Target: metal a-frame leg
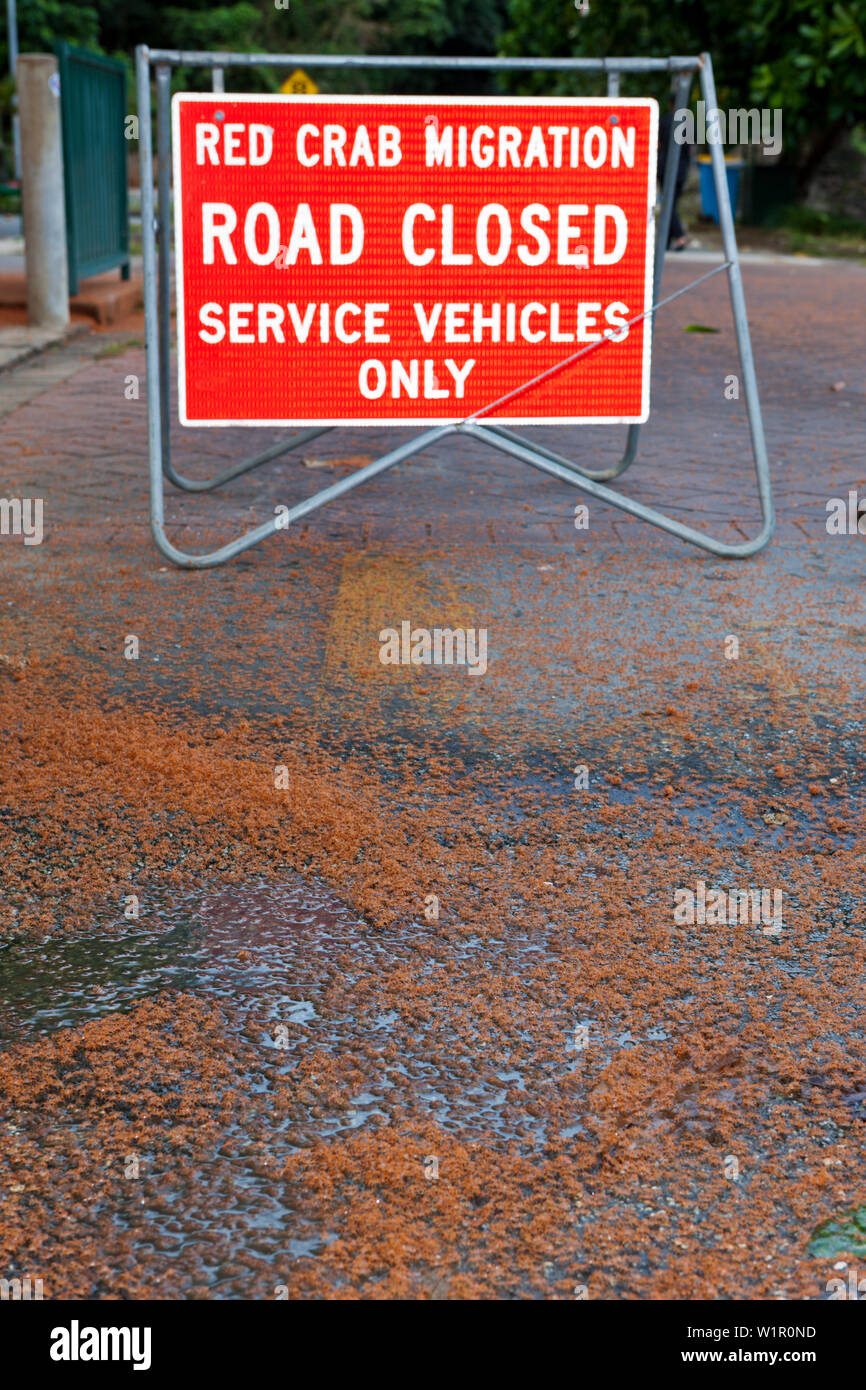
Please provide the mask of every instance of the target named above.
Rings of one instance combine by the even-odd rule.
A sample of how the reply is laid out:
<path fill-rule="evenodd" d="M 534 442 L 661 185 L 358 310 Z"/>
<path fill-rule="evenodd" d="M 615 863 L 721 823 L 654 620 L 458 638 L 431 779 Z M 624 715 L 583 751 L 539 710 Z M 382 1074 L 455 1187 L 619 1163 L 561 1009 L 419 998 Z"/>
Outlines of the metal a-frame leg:
<path fill-rule="evenodd" d="M 198 481 L 180 478 L 171 468 L 168 452 L 170 313 L 169 282 L 169 205 L 168 140 L 161 140 L 159 172 L 162 221 L 158 224 L 155 216 L 152 165 L 150 66 L 147 47 L 141 45 L 136 51 L 136 72 L 140 138 L 144 299 L 146 327 L 148 435 L 151 529 L 156 545 L 165 558 L 184 568 L 206 568 L 221 564 L 316 509 L 454 431 L 453 424 L 434 428 L 320 492 L 215 550 L 202 554 L 193 554 L 176 548 L 166 536 L 164 518 L 164 475 L 191 491 L 214 488 L 308 439 L 326 432 L 325 428 L 308 430 L 213 479 Z M 162 120 L 157 124 L 167 138 L 169 69 L 157 70 L 158 93 L 162 94 Z M 158 280 L 155 235 L 159 228 L 162 275 Z"/>
<path fill-rule="evenodd" d="M 596 498 L 719 556 L 744 559 L 760 550 L 770 540 L 775 524 L 770 475 L 744 297 L 722 144 L 719 138 L 715 88 L 710 54 L 702 54 L 700 71 L 701 93 L 711 120 L 708 135 L 715 124 L 717 143 L 709 142 L 734 322 L 740 361 L 762 520 L 761 531 L 750 541 L 732 544 L 713 539 L 605 486 L 601 480 L 559 455 L 498 425 L 467 421 L 461 430 L 536 468 L 573 485 Z M 668 179 L 669 206 L 665 225 L 660 225 L 660 245 L 656 249 L 656 263 L 665 250 L 672 203 L 672 187 Z M 671 169 L 671 148 L 679 149 L 670 141 L 665 180 Z M 658 299 L 654 284 L 654 302 Z"/>
<path fill-rule="evenodd" d="M 175 564 L 188 568 L 204 568 L 221 564 L 307 514 L 452 433 L 464 433 L 579 488 L 591 495 L 717 555 L 745 558 L 760 549 L 772 534 L 774 518 L 768 465 L 722 148 L 711 143 L 712 164 L 763 520 L 762 530 L 754 540 L 733 545 L 718 541 L 619 494 L 559 456 L 494 424 L 480 423 L 478 418 L 429 429 L 416 438 L 214 551 L 196 555 L 178 549 L 166 537 L 164 522 L 163 475 L 190 491 L 202 491 L 218 486 L 326 430 L 306 431 L 207 481 L 182 480 L 171 468 L 168 452 L 170 312 L 168 285 L 168 239 L 170 187 L 168 171 L 168 143 L 160 145 L 160 206 L 166 215 L 159 232 L 163 274 L 158 283 L 150 115 L 150 64 L 147 48 L 142 46 L 136 52 L 141 168 L 144 281 L 148 387 L 148 428 L 152 532 L 159 551 Z M 710 57 L 701 57 L 701 89 L 709 113 L 715 110 L 715 91 Z M 633 459 L 637 438 L 630 433 L 627 449 L 613 476 Z M 168 68 L 157 86 L 164 96 L 163 126 L 168 117 Z"/>
<path fill-rule="evenodd" d="M 160 63 L 155 70 L 156 92 L 158 220 L 156 225 L 159 319 L 160 430 L 163 474 L 177 487 L 191 493 L 211 491 L 254 469 L 306 444 L 329 431 L 330 427 L 308 428 L 282 441 L 210 478 L 191 479 L 175 471 L 171 461 L 170 425 L 171 415 L 171 275 L 170 254 L 172 230 L 171 177 L 170 66 Z M 150 96 L 148 87 L 148 112 Z"/>
<path fill-rule="evenodd" d="M 680 147 L 672 137 L 668 143 L 662 181 L 661 201 L 656 230 L 653 283 L 653 300 L 658 301 L 674 203 L 680 151 Z M 542 446 L 536 446 L 543 455 L 572 469 L 581 475 L 600 482 L 610 481 L 622 475 L 634 461 L 638 448 L 641 426 L 633 423 L 628 429 L 624 453 L 617 463 L 606 469 L 589 469 L 575 461 L 566 459 Z M 684 109 L 688 102 L 692 81 L 692 73 L 688 71 L 680 74 L 677 80 L 674 102 L 676 110 Z M 514 442 L 524 442 L 517 434 L 491 422 L 486 429 Z M 608 73 L 608 96 L 619 96 L 619 73 Z M 652 333 L 654 326 L 654 315 L 650 315 L 648 332 Z"/>
<path fill-rule="evenodd" d="M 760 533 L 750 541 L 734 544 L 716 540 L 657 511 L 631 499 L 592 479 L 586 477 L 542 454 L 531 441 L 514 442 L 476 422 L 469 422 L 459 427 L 460 431 L 578 488 L 600 501 L 613 506 L 714 554 L 734 558 L 745 558 L 757 552 L 767 543 L 773 531 L 774 521 L 766 459 L 763 466 L 756 460 L 763 524 Z"/>
<path fill-rule="evenodd" d="M 165 534 L 163 508 L 163 474 L 158 449 L 150 454 L 151 505 L 151 530 L 158 548 L 165 557 L 181 567 L 198 569 L 216 566 L 272 535 L 286 530 L 290 524 L 406 459 L 458 429 L 455 425 L 444 425 L 426 431 L 417 438 L 380 457 L 369 464 L 292 507 L 216 550 L 202 554 L 193 554 L 180 550 L 171 543 Z"/>

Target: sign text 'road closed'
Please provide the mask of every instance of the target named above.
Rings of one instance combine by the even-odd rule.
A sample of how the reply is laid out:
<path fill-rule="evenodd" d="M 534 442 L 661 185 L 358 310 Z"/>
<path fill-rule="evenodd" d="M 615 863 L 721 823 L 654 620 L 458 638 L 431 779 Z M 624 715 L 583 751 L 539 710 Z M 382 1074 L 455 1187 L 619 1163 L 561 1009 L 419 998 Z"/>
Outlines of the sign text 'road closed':
<path fill-rule="evenodd" d="M 650 321 L 639 317 L 651 306 L 658 105 L 649 99 L 476 99 L 277 97 L 179 94 L 173 100 L 176 213 L 180 419 L 187 425 L 452 422 L 476 415 L 501 422 L 636 422 L 649 413 Z"/>

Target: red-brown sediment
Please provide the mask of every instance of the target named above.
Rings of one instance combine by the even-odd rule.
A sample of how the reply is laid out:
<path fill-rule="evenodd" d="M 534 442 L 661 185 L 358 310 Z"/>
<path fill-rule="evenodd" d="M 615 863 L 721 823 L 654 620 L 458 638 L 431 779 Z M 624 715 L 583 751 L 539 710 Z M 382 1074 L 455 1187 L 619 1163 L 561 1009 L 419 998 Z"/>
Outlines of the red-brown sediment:
<path fill-rule="evenodd" d="M 863 619 L 856 558 L 823 531 L 823 497 L 851 486 L 851 427 L 835 413 L 820 442 L 795 410 L 821 384 L 789 380 L 790 286 L 768 273 L 758 325 L 785 516 L 774 550 L 740 568 L 709 560 L 630 525 L 575 540 L 569 495 L 490 470 L 486 499 L 474 453 L 458 489 L 452 450 L 429 485 L 409 471 L 396 520 L 375 500 L 376 542 L 347 541 L 352 509 L 213 575 L 164 570 L 145 533 L 123 529 L 141 510 L 141 418 L 119 408 L 118 384 L 140 357 L 95 364 L 7 420 L 14 479 L 70 483 L 37 564 L 10 558 L 0 625 L 0 864 L 0 928 L 10 940 L 120 933 L 125 895 L 139 894 L 149 930 L 169 924 L 171 895 L 210 884 L 230 917 L 265 883 L 276 906 L 287 875 L 325 881 L 363 920 L 343 949 L 309 961 L 319 1019 L 285 1059 L 259 1047 L 239 1002 L 260 958 L 255 937 L 237 944 L 238 996 L 173 991 L 52 1036 L 24 1038 L 0 1055 L 0 1274 L 30 1270 L 55 1297 L 272 1297 L 278 1284 L 300 1297 L 571 1297 L 580 1285 L 597 1298 L 823 1297 L 831 1262 L 809 1256 L 808 1235 L 821 1220 L 863 1202 L 864 975 L 861 714 Z M 381 667 L 378 630 L 401 620 L 489 628 L 492 659 L 488 674 Z M 673 891 L 698 881 L 784 890 L 784 930 L 674 925 Z M 661 419 L 682 425 L 697 457 L 725 402 L 713 388 L 732 348 L 725 336 L 657 344 L 662 362 L 687 352 L 701 409 L 690 428 L 662 366 Z M 742 474 L 740 435 L 718 443 L 721 505 L 694 480 L 688 446 L 635 478 L 634 489 L 669 488 L 674 505 L 705 504 L 718 532 Z M 255 474 L 221 499 L 182 499 L 177 510 L 248 525 L 247 501 L 294 496 L 306 470 L 283 464 L 266 484 Z M 821 289 L 859 342 L 850 270 L 827 272 Z M 77 410 L 80 432 L 48 473 L 44 458 Z M 816 326 L 815 371 L 831 372 L 833 345 Z M 520 531 L 525 508 L 550 510 L 549 530 Z M 275 1231 L 260 1249 L 244 1201 Z M 148 1156 L 141 1180 L 123 1178 L 124 1155 Z M 122 659 L 125 634 L 139 635 L 139 661 Z M 740 660 L 723 657 L 727 634 L 740 634 Z M 589 766 L 589 789 L 574 788 L 575 765 Z M 199 521 L 184 542 L 204 546 L 208 530 Z M 422 520 L 434 517 L 435 547 L 425 548 Z M 426 895 L 439 897 L 439 920 L 424 917 Z M 354 1106 L 358 1127 L 328 1128 Z M 574 1028 L 587 1022 L 589 1046 L 575 1049 Z M 417 510 L 419 539 L 398 529 Z"/>

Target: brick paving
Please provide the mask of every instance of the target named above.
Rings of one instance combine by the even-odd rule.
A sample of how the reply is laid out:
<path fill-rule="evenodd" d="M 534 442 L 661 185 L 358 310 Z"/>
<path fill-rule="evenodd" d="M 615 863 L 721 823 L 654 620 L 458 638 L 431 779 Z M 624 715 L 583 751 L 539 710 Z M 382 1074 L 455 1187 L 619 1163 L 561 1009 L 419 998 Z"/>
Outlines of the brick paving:
<path fill-rule="evenodd" d="M 866 322 L 861 311 L 866 270 L 853 264 L 760 260 L 743 268 L 779 524 L 768 549 L 749 561 L 718 560 L 592 500 L 588 531 L 573 528 L 579 493 L 467 440 L 447 440 L 217 570 L 191 574 L 167 566 L 148 535 L 143 350 L 122 345 L 141 328 L 75 340 L 0 378 L 4 495 L 45 498 L 45 543 L 1 537 L 0 672 L 24 743 L 5 769 L 3 805 L 21 819 L 3 841 L 17 931 L 40 899 L 56 929 L 88 932 L 132 874 L 145 893 L 197 882 L 220 848 L 241 877 L 292 871 L 319 876 L 372 925 L 348 968 L 360 1015 L 304 1082 L 373 1091 L 366 999 L 388 1016 L 423 995 L 421 957 L 440 966 L 450 1031 L 412 1050 L 433 1015 L 421 1009 L 398 1046 L 469 1103 L 469 1072 L 513 1018 L 530 1094 L 510 1090 L 501 1129 L 473 1129 L 468 1148 L 416 1093 L 378 1100 L 390 1128 L 345 1132 L 288 1157 L 282 1176 L 294 1193 L 284 1233 L 338 1231 L 327 1256 L 292 1265 L 292 1291 L 314 1296 L 567 1296 L 584 1278 L 597 1297 L 820 1297 L 828 1269 L 806 1250 L 811 1227 L 857 1202 L 864 1128 L 846 1099 L 863 1087 L 862 695 L 866 641 L 862 537 L 827 534 L 826 499 L 866 489 Z M 721 276 L 659 312 L 651 414 L 634 468 L 617 484 L 627 494 L 731 541 L 753 534 L 759 521 L 743 402 L 725 399 L 725 377 L 738 371 L 726 286 Z M 209 548 L 408 437 L 410 431 L 348 430 L 318 439 L 301 452 L 327 466 L 309 467 L 290 455 L 208 496 L 167 495 L 168 534 L 179 547 Z M 668 909 L 673 886 L 732 873 L 785 887 L 794 931 L 771 960 L 760 946 L 672 941 Z M 70 1223 L 40 1241 L 61 1292 L 208 1295 L 207 1279 L 151 1252 L 129 1274 L 128 1248 L 104 1234 L 97 1281 L 88 1237 Z M 382 672 L 376 635 L 384 622 L 425 618 L 488 628 L 491 666 L 483 680 Z M 176 1007 L 134 1016 L 123 1039 L 107 1016 L 84 1041 L 107 1066 L 127 1066 L 127 1047 L 159 1050 L 162 1027 L 210 1031 L 213 1018 Z M 199 477 L 277 439 L 276 432 L 172 430 L 175 466 Z M 550 1085 L 548 1047 L 585 1009 L 605 1032 L 605 1053 Z M 599 468 L 616 459 L 625 428 L 545 430 L 554 448 Z M 277 825 L 247 787 L 283 759 L 308 784 Z M 416 940 L 421 900 L 433 883 L 446 906 L 436 945 Z M 269 1296 L 272 1266 L 226 1276 L 229 1296 Z M 540 1115 L 561 1123 L 561 1144 L 536 1153 L 519 1121 Z M 457 1190 L 415 1180 L 428 1150 L 461 1175 Z M 757 1174 L 731 1197 L 714 1156 L 733 1152 Z M 108 1098 L 87 1115 L 100 1142 L 128 1122 Z M 223 769 L 199 807 L 178 769 Z M 703 272 L 702 261 L 668 257 L 666 291 Z M 570 792 L 574 763 L 587 763 L 595 792 L 585 803 Z M 475 1172 L 498 1217 L 479 1226 Z M 53 1076 L 54 1057 L 34 1044 L 33 1075 Z M 220 727 L 231 731 L 235 762 L 219 762 Z M 19 1257 L 26 1221 L 7 1236 L 9 1263 Z M 142 659 L 122 660 L 127 633 L 140 634 Z M 51 1201 L 40 1188 L 31 1207 L 51 1224 Z M 105 1213 L 126 1209 L 93 1178 Z M 740 660 L 723 659 L 727 635 L 740 635 Z M 205 1236 L 230 1218 L 220 1196 Z M 476 941 L 486 942 L 483 968 L 466 966 Z M 372 1189 L 382 1194 L 381 1227 L 366 1203 Z M 508 952 L 538 950 L 542 971 Z M 141 379 L 141 399 L 124 399 L 130 376 Z M 189 1062 L 189 1110 L 201 1093 Z M 303 1113 L 307 1135 L 325 1100 Z"/>
<path fill-rule="evenodd" d="M 863 333 L 855 309 L 863 270 L 837 262 L 799 267 L 785 262 L 746 268 L 745 279 L 778 517 L 777 542 L 823 532 L 827 491 L 857 485 L 863 426 Z M 743 403 L 724 399 L 724 377 L 738 369 L 724 277 L 719 277 L 661 311 L 656 334 L 652 416 L 642 435 L 637 463 L 619 485 L 633 497 L 686 520 L 695 515 L 724 540 L 749 534 L 758 519 Z M 146 527 L 143 351 L 134 351 L 82 368 L 94 354 L 93 345 L 69 344 L 0 385 L 0 408 L 5 416 L 7 485 L 41 487 L 47 497 L 47 524 L 91 526 L 93 515 L 76 505 L 84 463 L 89 493 L 111 498 L 126 530 Z M 372 544 L 386 539 L 396 510 L 404 539 L 458 545 L 466 527 L 483 544 L 502 544 L 520 532 L 575 546 L 572 516 L 578 494 L 468 440 L 448 441 L 305 520 L 295 541 L 341 529 Z M 168 522 L 188 546 L 270 515 L 275 502 L 303 497 L 336 475 L 328 470 L 302 469 L 288 456 L 210 495 L 186 496 L 168 490 Z M 279 438 L 277 431 L 188 431 L 175 427 L 172 450 L 177 467 L 199 477 Z M 550 429 L 538 434 L 564 453 L 598 468 L 616 460 L 625 428 Z M 337 431 L 306 446 L 308 455 L 320 460 L 371 457 L 412 437 L 409 430 Z M 584 544 L 615 537 L 616 529 L 637 527 L 642 544 L 652 535 L 640 522 L 592 503 L 593 520 Z M 664 289 L 678 288 L 702 269 L 669 259 Z M 141 400 L 124 401 L 124 380 L 132 372 L 141 378 Z M 716 335 L 683 332 L 692 321 L 720 329 Z M 26 451 L 28 474 L 19 473 L 18 450 Z M 404 489 L 407 505 L 396 506 L 395 489 Z M 664 546 L 682 554 L 680 543 L 665 539 Z M 113 336 L 103 334 L 97 350 L 103 352 Z M 801 335 L 808 325 L 808 353 L 803 353 Z"/>

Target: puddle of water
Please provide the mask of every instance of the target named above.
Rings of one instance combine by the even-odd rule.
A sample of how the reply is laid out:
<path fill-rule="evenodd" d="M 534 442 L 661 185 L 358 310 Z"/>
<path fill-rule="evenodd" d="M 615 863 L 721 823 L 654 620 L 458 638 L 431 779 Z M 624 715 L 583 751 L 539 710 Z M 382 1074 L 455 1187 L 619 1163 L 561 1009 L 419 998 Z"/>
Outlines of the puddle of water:
<path fill-rule="evenodd" d="M 141 920 L 106 919 L 91 936 L 14 940 L 0 947 L 0 1050 L 132 1008 L 141 1001 L 167 991 L 197 995 L 221 1008 L 232 1036 L 243 1044 L 235 1084 L 244 1101 L 207 1152 L 142 1156 L 142 1176 L 93 1217 L 132 1237 L 144 1260 L 163 1272 L 169 1264 L 174 1295 L 206 1289 L 215 1297 L 271 1297 L 294 1259 L 316 1258 L 333 1237 L 295 1211 L 279 1173 L 285 1158 L 310 1144 L 409 1115 L 470 1139 L 494 1136 L 534 1148 L 563 1128 L 563 1116 L 542 1116 L 536 1103 L 541 1080 L 549 1096 L 576 1065 L 565 1041 L 568 1024 L 546 1012 L 503 1011 L 501 1026 L 477 1011 L 474 982 L 490 971 L 509 980 L 506 992 L 525 1008 L 521 982 L 529 970 L 554 971 L 560 953 L 520 932 L 494 941 L 441 935 L 426 922 L 375 931 L 321 884 L 294 878 L 280 884 L 261 882 L 186 892 L 147 891 Z M 56 1144 L 57 1162 L 65 1162 L 65 1142 L 87 1119 L 61 1109 L 38 1120 L 40 1146 Z M 352 1088 L 310 1098 L 311 1071 L 325 1070 L 333 1058 Z M 573 1103 L 565 1120 L 569 1135 L 581 1132 Z"/>
<path fill-rule="evenodd" d="M 504 1141 L 525 1149 L 580 1136 L 591 1120 L 572 1073 L 582 1065 L 575 1029 L 578 1024 L 590 1030 L 595 1060 L 637 1047 L 646 1052 L 671 1045 L 666 1027 L 633 1032 L 586 1015 L 587 1001 L 575 1002 L 573 1015 L 532 994 L 562 963 L 562 934 L 513 931 L 496 939 L 446 934 L 422 922 L 372 929 L 323 885 L 295 877 L 282 881 L 142 894 L 146 912 L 138 923 L 107 917 L 90 936 L 11 941 L 0 947 L 0 1050 L 108 1015 L 131 1011 L 137 1003 L 166 991 L 197 995 L 221 1008 L 232 1036 L 243 1044 L 233 1084 L 243 1101 L 225 1120 L 209 1151 L 142 1156 L 142 1178 L 88 1209 L 89 1217 L 126 1242 L 173 1296 L 273 1298 L 295 1260 L 320 1259 L 335 1236 L 299 1211 L 280 1173 L 285 1159 L 302 1148 L 379 1123 L 432 1122 L 466 1140 Z M 69 1152 L 58 1136 L 88 1121 L 60 1108 L 59 1115 L 21 1121 L 40 1145 L 56 1143 L 57 1163 L 69 1163 Z M 352 1082 L 316 1089 L 311 1083 L 334 1063 L 332 1075 Z"/>
<path fill-rule="evenodd" d="M 191 989 L 195 976 L 187 962 L 193 928 L 186 924 L 162 932 L 133 930 L 122 936 L 108 934 L 76 939 L 48 938 L 35 947 L 27 941 L 14 940 L 0 946 L 0 1048 L 65 1027 L 75 1027 L 117 1011 L 166 988 Z"/>
<path fill-rule="evenodd" d="M 522 967 L 554 965 L 558 957 L 517 933 L 506 942 L 482 942 L 476 937 L 437 943 L 428 926 L 405 927 L 391 933 L 372 930 L 321 884 L 298 880 L 276 885 L 263 882 L 183 895 L 148 893 L 148 925 L 113 919 L 94 936 L 11 942 L 0 950 L 0 1048 L 120 1011 L 168 989 L 197 994 L 224 1007 L 240 1037 L 260 1050 L 263 1070 L 248 1079 L 250 1089 L 265 1088 L 297 1068 L 312 1049 L 341 1058 L 374 1038 L 381 1053 L 389 1039 L 399 1040 L 399 1056 L 412 1056 L 411 1072 L 383 1059 L 344 1110 L 316 1123 L 319 1136 L 355 1126 L 388 1102 L 432 1100 L 433 1094 L 411 1096 L 412 1088 L 438 1077 L 445 1083 L 438 1098 L 439 1120 L 447 1127 L 466 1128 L 473 1116 L 486 1133 L 506 1093 L 527 1089 L 523 1072 L 485 1068 L 486 1077 L 457 1082 L 453 1064 L 468 1042 L 449 1022 L 448 986 L 496 955 L 498 968 L 518 977 Z M 423 1003 L 421 1018 L 408 998 L 405 1008 L 394 1007 L 387 983 L 394 972 L 408 969 Z M 519 1132 L 543 1141 L 543 1126 L 526 1112 L 522 1124 L 504 1126 L 503 1137 Z M 519 1036 L 521 1061 L 532 1060 L 533 1037 L 525 1032 Z"/>

